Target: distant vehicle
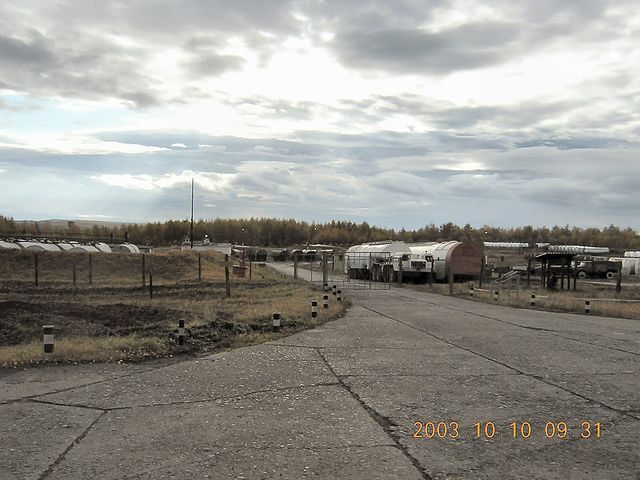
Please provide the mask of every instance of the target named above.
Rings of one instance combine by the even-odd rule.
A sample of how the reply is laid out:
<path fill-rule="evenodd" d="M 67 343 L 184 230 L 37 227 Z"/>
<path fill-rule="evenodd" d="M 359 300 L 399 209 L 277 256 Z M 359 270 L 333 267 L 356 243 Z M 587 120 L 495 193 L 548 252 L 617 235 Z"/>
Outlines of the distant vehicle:
<path fill-rule="evenodd" d="M 620 263 L 606 260 L 584 260 L 582 261 L 578 261 L 575 267 L 577 277 L 581 279 L 597 277 L 611 279 L 619 272 L 619 264 Z"/>

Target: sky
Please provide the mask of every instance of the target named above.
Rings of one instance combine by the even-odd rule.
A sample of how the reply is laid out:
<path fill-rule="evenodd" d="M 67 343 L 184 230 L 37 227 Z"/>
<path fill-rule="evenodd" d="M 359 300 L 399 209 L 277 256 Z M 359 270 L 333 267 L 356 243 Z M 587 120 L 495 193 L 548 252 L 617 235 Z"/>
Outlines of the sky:
<path fill-rule="evenodd" d="M 196 180 L 195 218 L 280 217 L 311 221 L 345 220 L 406 229 L 448 222 L 478 226 L 559 225 L 640 227 L 640 12 L 635 1 L 565 0 L 422 0 L 314 0 L 135 0 L 5 0 L 0 3 L 0 213 L 19 219 L 55 218 L 137 222 L 187 218 L 190 214 L 190 182 Z"/>

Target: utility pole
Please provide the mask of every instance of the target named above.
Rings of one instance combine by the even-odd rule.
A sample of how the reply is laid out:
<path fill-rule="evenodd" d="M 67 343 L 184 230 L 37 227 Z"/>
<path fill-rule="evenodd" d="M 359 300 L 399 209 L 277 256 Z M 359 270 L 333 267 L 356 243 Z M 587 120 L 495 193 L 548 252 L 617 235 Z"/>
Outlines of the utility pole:
<path fill-rule="evenodd" d="M 193 249 L 194 241 L 194 187 L 194 180 L 192 177 L 191 186 L 191 216 L 190 237 L 190 248 Z"/>

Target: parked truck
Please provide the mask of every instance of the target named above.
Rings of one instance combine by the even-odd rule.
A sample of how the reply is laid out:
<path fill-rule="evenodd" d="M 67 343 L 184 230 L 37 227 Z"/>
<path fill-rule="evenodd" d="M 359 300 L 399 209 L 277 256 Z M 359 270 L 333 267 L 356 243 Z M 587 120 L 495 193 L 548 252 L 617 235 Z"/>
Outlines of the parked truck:
<path fill-rule="evenodd" d="M 605 259 L 600 260 L 598 259 L 589 259 L 587 260 L 580 260 L 576 262 L 575 268 L 577 277 L 581 279 L 590 278 L 603 278 L 612 279 L 619 271 L 619 262 L 610 261 Z"/>

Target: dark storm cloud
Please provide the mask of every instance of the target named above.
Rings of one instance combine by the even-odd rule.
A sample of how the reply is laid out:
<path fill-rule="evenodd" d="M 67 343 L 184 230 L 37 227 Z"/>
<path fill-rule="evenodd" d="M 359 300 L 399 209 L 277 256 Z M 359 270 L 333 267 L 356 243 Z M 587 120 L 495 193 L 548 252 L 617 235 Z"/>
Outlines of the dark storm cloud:
<path fill-rule="evenodd" d="M 43 67 L 54 62 L 55 59 L 53 54 L 48 48 L 44 38 L 35 32 L 31 32 L 35 38 L 26 41 L 18 38 L 14 38 L 0 35 L 0 57 L 2 61 L 15 65 L 31 65 L 35 64 Z"/>
<path fill-rule="evenodd" d="M 191 61 L 185 62 L 190 71 L 199 76 L 216 76 L 227 71 L 237 69 L 243 65 L 244 61 L 242 57 L 231 55 L 223 55 L 210 54 L 206 55 L 199 55 Z"/>
<path fill-rule="evenodd" d="M 419 29 L 393 29 L 374 31 L 347 32 L 339 35 L 335 41 L 335 50 L 344 65 L 359 68 L 391 70 L 400 73 L 410 73 L 421 72 L 440 74 L 458 70 L 469 70 L 495 64 L 508 59 L 510 47 L 518 41 L 520 29 L 515 25 L 500 23 L 485 23 L 483 24 L 469 24 L 436 33 L 432 33 Z"/>

